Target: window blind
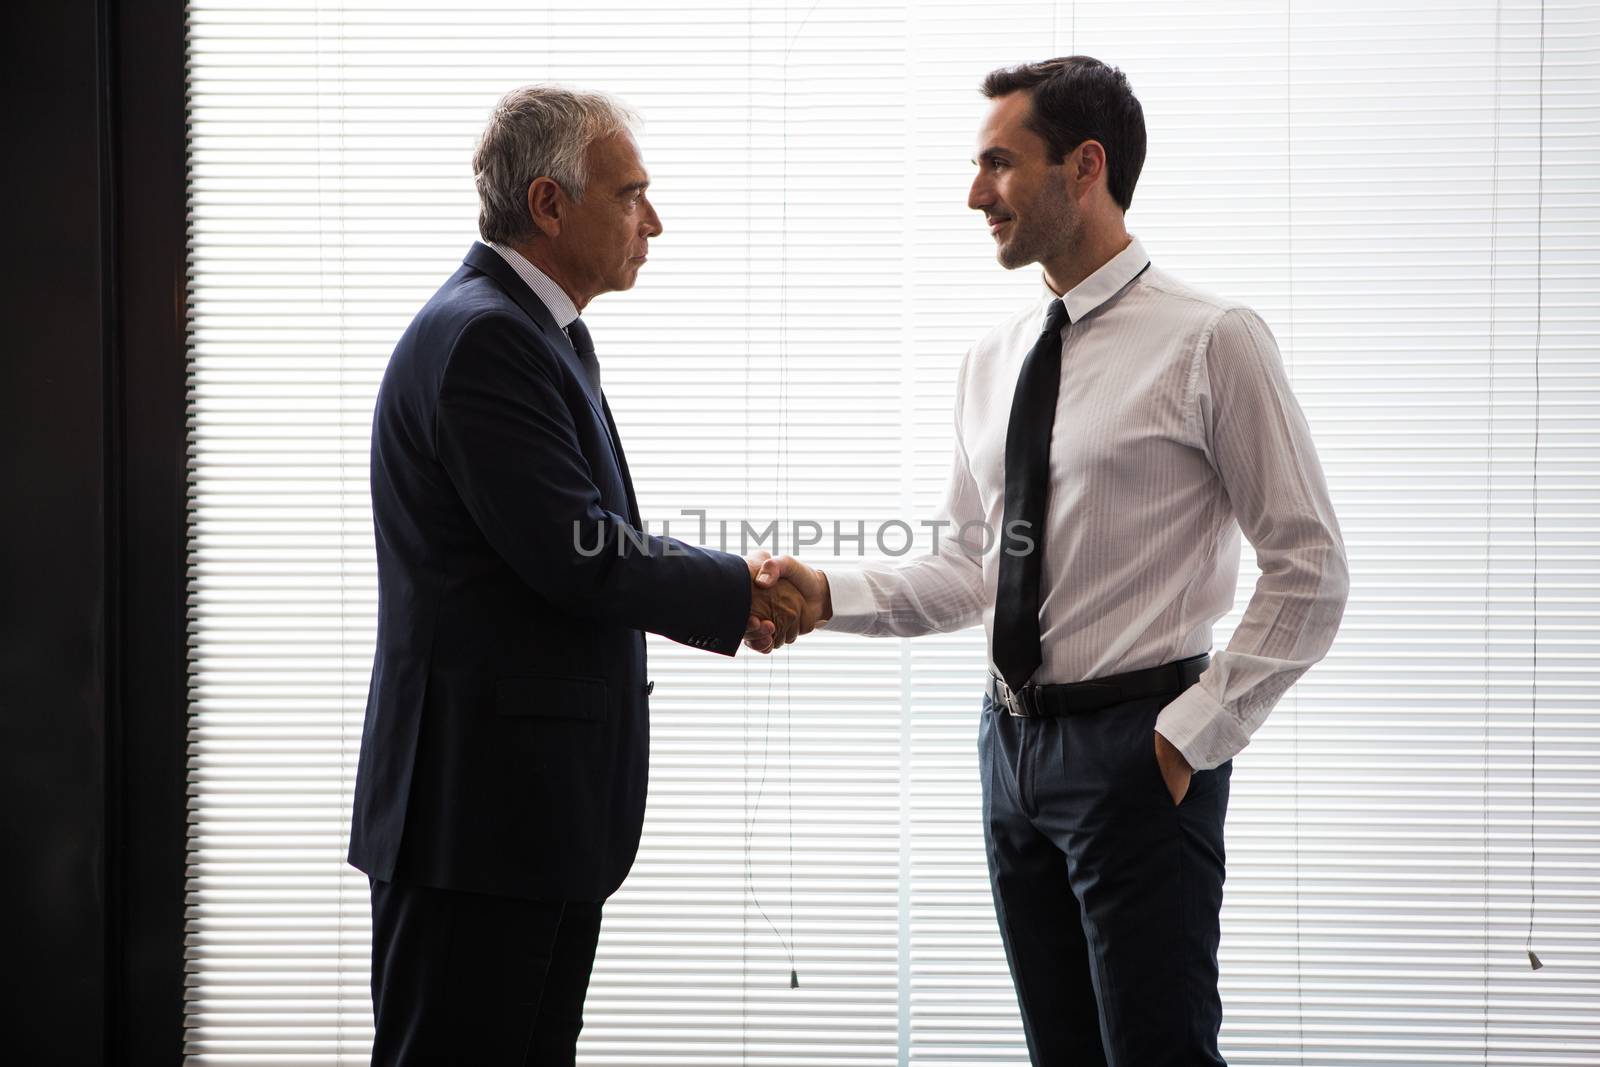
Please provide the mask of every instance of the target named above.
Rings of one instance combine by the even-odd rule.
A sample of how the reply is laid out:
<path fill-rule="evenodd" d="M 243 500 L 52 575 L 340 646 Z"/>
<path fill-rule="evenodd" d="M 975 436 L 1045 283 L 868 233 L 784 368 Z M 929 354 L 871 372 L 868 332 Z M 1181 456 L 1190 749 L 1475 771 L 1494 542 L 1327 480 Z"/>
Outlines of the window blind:
<path fill-rule="evenodd" d="M 1592 1064 L 1600 1060 L 1600 684 L 1600 532 L 1600 286 L 1600 14 L 1588 3 L 990 3 L 557 4 L 190 0 L 190 811 L 187 1056 L 195 1064 L 365 1063 L 370 1040 L 368 885 L 343 859 L 377 608 L 366 460 L 372 402 L 390 347 L 476 236 L 470 149 L 496 98 L 515 85 L 548 79 L 614 91 L 644 113 L 641 144 L 666 230 L 635 291 L 601 297 L 587 314 L 650 528 L 739 550 L 739 523 L 817 523 L 823 541 L 802 551 L 825 566 L 862 562 L 832 531 L 864 529 L 866 558 L 889 559 L 872 535 L 883 523 L 933 518 L 949 458 L 954 371 L 968 344 L 1035 291 L 1036 271 L 1003 272 L 965 197 L 985 71 L 1022 60 L 1085 52 L 1124 68 L 1145 108 L 1151 148 L 1127 223 L 1166 270 L 1259 309 L 1274 330 L 1318 443 L 1351 558 L 1353 593 L 1335 650 L 1287 695 L 1235 767 L 1222 953 L 1225 1053 L 1233 1064 Z M 773 657 L 714 658 L 652 637 L 654 763 L 644 841 L 632 877 L 608 905 L 579 1054 L 583 1064 L 1010 1064 L 1027 1062 L 986 884 L 975 770 L 981 631 L 910 641 L 818 635 Z M 1217 624 L 1222 649 L 1257 576 L 1247 546 L 1236 610 Z"/>

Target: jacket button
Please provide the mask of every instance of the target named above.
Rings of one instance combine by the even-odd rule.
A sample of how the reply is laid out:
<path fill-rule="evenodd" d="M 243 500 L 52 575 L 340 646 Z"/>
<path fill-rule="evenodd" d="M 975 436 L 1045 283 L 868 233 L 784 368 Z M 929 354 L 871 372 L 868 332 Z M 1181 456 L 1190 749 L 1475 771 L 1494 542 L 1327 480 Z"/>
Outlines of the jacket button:
<path fill-rule="evenodd" d="M 648 696 L 652 694 L 654 689 L 654 682 L 653 681 L 648 681 L 645 687 L 645 694 Z"/>

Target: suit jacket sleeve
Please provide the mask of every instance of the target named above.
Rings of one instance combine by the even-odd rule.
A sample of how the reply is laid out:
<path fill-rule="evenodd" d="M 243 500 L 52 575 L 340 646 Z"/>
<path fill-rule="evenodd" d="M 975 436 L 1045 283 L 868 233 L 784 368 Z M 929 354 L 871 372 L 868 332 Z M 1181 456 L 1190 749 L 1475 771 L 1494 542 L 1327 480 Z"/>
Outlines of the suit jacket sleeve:
<path fill-rule="evenodd" d="M 603 507 L 559 381 L 555 355 L 514 316 L 492 312 L 471 319 L 455 342 L 440 383 L 434 426 L 436 452 L 473 520 L 494 549 L 537 594 L 571 614 L 652 632 L 697 647 L 732 655 L 739 649 L 752 600 L 748 566 L 740 557 L 645 534 Z"/>

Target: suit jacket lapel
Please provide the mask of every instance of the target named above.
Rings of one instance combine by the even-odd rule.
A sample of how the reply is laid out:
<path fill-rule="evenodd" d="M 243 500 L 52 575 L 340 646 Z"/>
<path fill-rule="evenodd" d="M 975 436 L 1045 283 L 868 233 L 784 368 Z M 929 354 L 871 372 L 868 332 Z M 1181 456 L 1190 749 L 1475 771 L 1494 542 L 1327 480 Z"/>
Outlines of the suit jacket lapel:
<path fill-rule="evenodd" d="M 499 254 L 480 242 L 476 242 L 463 261 L 494 279 L 530 317 L 559 353 L 569 361 L 584 395 L 597 418 L 603 419 L 600 400 L 591 390 L 588 374 L 565 332 L 555 321 L 549 310 Z"/>
<path fill-rule="evenodd" d="M 588 373 L 566 334 L 556 322 L 549 310 L 499 254 L 481 242 L 475 242 L 464 259 L 465 264 L 493 278 L 531 318 L 555 349 L 570 361 L 581 390 L 593 412 L 606 428 L 608 442 L 624 483 L 630 511 L 629 521 L 637 527 L 640 521 L 633 487 L 614 421 L 602 395 L 597 397 L 591 390 Z"/>
<path fill-rule="evenodd" d="M 615 455 L 618 460 L 630 511 L 629 520 L 636 527 L 640 526 L 641 520 L 630 472 L 620 441 L 620 436 L 608 405 L 602 396 L 602 404 L 607 425 Z"/>

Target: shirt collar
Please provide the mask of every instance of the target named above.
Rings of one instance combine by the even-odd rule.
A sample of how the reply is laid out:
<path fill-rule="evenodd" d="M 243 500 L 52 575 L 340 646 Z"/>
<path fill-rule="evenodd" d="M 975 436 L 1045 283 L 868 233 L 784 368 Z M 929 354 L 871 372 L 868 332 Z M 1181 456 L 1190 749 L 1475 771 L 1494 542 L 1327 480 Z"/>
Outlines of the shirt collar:
<path fill-rule="evenodd" d="M 1118 292 L 1151 261 L 1138 237 L 1130 234 L 1130 244 L 1061 297 L 1066 306 L 1071 322 L 1076 323 Z M 1041 276 L 1041 286 L 1044 296 L 1044 305 L 1058 298 Z"/>
<path fill-rule="evenodd" d="M 564 330 L 579 317 L 579 312 L 561 287 L 514 249 L 500 242 L 485 242 L 508 263 L 522 280 L 546 306 L 558 326 Z"/>

